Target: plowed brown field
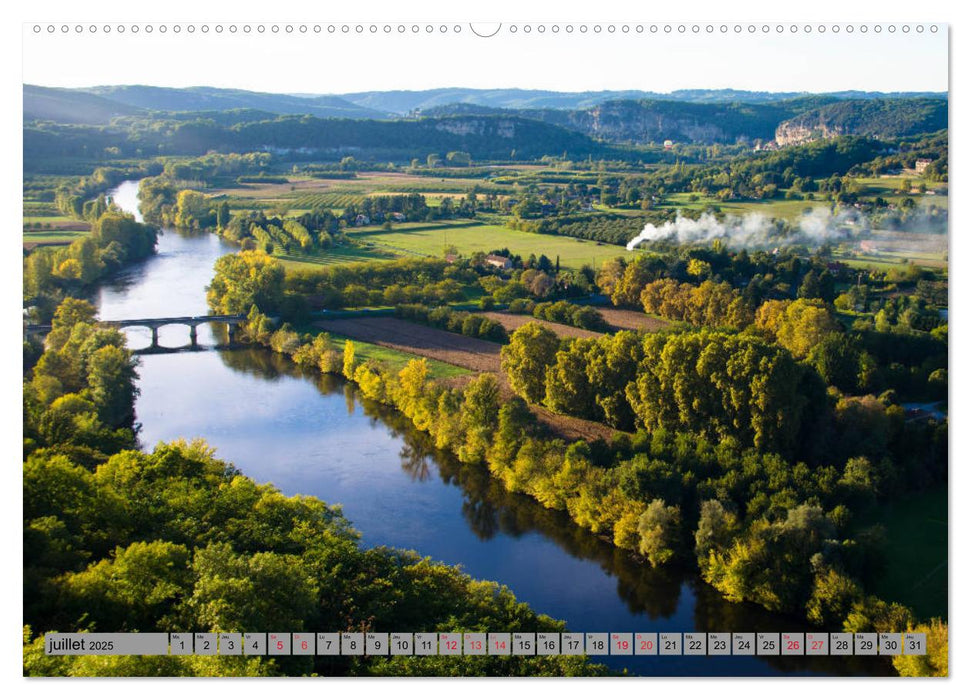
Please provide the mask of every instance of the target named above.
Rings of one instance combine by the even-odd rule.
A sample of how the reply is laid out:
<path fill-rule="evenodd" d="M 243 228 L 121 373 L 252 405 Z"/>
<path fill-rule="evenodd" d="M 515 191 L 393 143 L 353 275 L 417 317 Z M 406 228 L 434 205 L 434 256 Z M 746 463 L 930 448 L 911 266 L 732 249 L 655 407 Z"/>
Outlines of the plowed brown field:
<path fill-rule="evenodd" d="M 498 378 L 504 397 L 511 398 L 513 393 L 504 374 L 500 368 L 500 345 L 487 341 L 472 338 L 390 317 L 356 317 L 315 322 L 317 327 L 332 333 L 452 364 L 478 372 L 491 372 Z M 596 422 L 555 414 L 535 404 L 532 408 L 538 420 L 554 434 L 567 440 L 594 440 L 598 438 L 609 439 L 615 431 L 609 427 Z M 464 385 L 472 377 L 456 377 L 446 382 L 454 387 Z"/>

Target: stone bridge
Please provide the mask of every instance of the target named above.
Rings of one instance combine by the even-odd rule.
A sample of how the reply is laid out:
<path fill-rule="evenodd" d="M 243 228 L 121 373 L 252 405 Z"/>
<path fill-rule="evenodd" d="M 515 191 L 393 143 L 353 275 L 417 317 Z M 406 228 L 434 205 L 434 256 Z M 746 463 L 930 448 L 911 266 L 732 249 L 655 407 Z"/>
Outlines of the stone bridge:
<path fill-rule="evenodd" d="M 207 323 L 225 323 L 228 327 L 230 343 L 234 340 L 238 326 L 246 320 L 246 316 L 241 314 L 236 315 L 209 315 L 131 319 L 109 320 L 98 321 L 102 325 L 117 328 L 144 327 L 150 329 L 152 333 L 152 341 L 151 348 L 158 348 L 158 332 L 160 328 L 169 325 L 188 325 L 190 342 L 192 347 L 197 346 L 197 326 Z M 51 330 L 51 325 L 26 325 L 26 332 L 31 333 L 45 334 Z"/>
<path fill-rule="evenodd" d="M 238 315 L 213 315 L 133 319 L 100 321 L 102 325 L 119 328 L 142 327 L 149 328 L 152 333 L 152 348 L 158 347 L 158 332 L 160 328 L 169 325 L 184 325 L 189 327 L 189 335 L 191 346 L 197 346 L 197 326 L 207 323 L 219 322 L 227 324 L 230 342 L 234 341 L 237 327 L 246 320 L 246 315 Z"/>

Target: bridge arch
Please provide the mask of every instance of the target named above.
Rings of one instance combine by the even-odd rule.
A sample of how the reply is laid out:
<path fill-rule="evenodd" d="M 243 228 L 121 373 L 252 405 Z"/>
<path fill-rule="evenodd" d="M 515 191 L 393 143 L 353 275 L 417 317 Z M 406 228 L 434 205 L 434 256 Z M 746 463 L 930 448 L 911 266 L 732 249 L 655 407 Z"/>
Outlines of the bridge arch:
<path fill-rule="evenodd" d="M 106 321 L 102 322 L 119 329 L 141 327 L 150 329 L 152 334 L 152 348 L 159 348 L 159 329 L 171 325 L 183 325 L 189 328 L 190 343 L 192 347 L 197 346 L 197 326 L 207 323 L 225 323 L 229 331 L 230 343 L 235 339 L 237 327 L 246 320 L 246 316 L 240 315 L 212 315 L 156 318 L 138 319 L 125 319 Z"/>

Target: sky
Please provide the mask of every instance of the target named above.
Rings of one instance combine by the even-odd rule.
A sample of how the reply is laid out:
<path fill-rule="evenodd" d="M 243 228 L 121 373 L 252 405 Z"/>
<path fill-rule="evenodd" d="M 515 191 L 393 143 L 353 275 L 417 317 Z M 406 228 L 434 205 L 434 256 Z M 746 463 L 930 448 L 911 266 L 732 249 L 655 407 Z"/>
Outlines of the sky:
<path fill-rule="evenodd" d="M 244 21 L 238 21 L 232 34 L 229 23 L 196 24 L 191 35 L 184 24 L 177 35 L 171 22 L 161 34 L 160 24 L 119 33 L 116 22 L 106 34 L 102 22 L 92 34 L 89 24 L 24 24 L 23 82 L 62 87 L 125 84 L 142 84 L 176 87 L 202 85 L 269 92 L 326 94 L 358 91 L 444 87 L 524 88 L 566 91 L 633 89 L 662 92 L 688 88 L 726 88 L 772 91 L 948 91 L 948 25 L 911 22 L 905 34 L 900 23 L 892 34 L 885 22 L 878 34 L 871 22 L 865 34 L 857 23 L 849 33 L 846 24 L 813 24 L 807 33 L 805 23 L 740 23 L 703 22 L 678 24 L 652 23 L 619 23 L 602 22 L 598 33 L 591 22 L 583 34 L 577 22 L 569 35 L 563 22 L 554 35 L 551 23 L 529 25 L 504 23 L 492 38 L 476 37 L 469 23 L 407 23 L 400 34 L 397 24 L 362 25 L 358 35 L 355 24 L 343 25 L 332 25 L 293 22 L 291 34 L 282 21 L 275 35 L 267 22 L 261 35 L 254 21 L 249 34 L 243 32 Z M 475 26 L 480 33 L 493 32 L 498 25 L 481 23 Z"/>

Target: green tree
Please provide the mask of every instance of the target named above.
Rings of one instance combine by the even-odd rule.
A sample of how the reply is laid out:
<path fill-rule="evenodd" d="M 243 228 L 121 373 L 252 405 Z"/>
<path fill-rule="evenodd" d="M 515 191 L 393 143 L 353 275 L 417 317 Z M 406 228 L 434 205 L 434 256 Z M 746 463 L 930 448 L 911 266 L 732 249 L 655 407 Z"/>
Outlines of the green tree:
<path fill-rule="evenodd" d="M 99 418 L 107 425 L 116 426 L 128 423 L 134 418 L 133 407 L 138 391 L 135 383 L 138 377 L 131 353 L 125 348 L 113 345 L 98 348 L 88 359 L 87 366 L 88 395 L 97 407 Z"/>
<path fill-rule="evenodd" d="M 736 516 L 731 512 L 718 500 L 708 500 L 701 503 L 699 519 L 695 535 L 695 553 L 702 565 L 707 561 L 712 551 L 726 551 L 731 545 L 735 537 L 739 532 L 739 526 Z"/>
<path fill-rule="evenodd" d="M 620 278 L 612 288 L 611 299 L 615 306 L 636 306 L 639 302 L 642 291 L 647 284 L 655 280 L 664 273 L 666 266 L 662 258 L 655 255 L 641 255 L 627 263 Z"/>
<path fill-rule="evenodd" d="M 308 562 L 297 556 L 272 552 L 235 553 L 229 543 L 212 543 L 196 552 L 192 564 L 194 587 L 186 602 L 187 612 L 200 628 L 215 630 L 269 629 L 279 627 L 300 631 L 311 627 L 317 611 L 318 586 Z"/>
<path fill-rule="evenodd" d="M 640 537 L 639 544 L 639 552 L 646 556 L 652 567 L 660 566 L 670 560 L 676 554 L 679 538 L 681 521 L 680 510 L 679 506 L 666 506 L 663 500 L 655 499 L 649 504 L 640 517 L 637 529 Z"/>
<path fill-rule="evenodd" d="M 691 276 L 699 280 L 704 280 L 709 278 L 712 273 L 712 267 L 709 262 L 696 258 L 692 258 L 689 262 L 687 268 L 687 273 Z"/>
<path fill-rule="evenodd" d="M 812 593 L 806 607 L 807 620 L 825 629 L 838 629 L 850 611 L 854 603 L 863 597 L 862 589 L 858 583 L 845 574 L 830 567 L 826 567 L 814 576 Z"/>
<path fill-rule="evenodd" d="M 215 219 L 208 198 L 202 193 L 190 190 L 183 190 L 178 193 L 173 213 L 173 223 L 176 227 L 192 229 L 203 228 L 211 224 Z"/>
<path fill-rule="evenodd" d="M 493 435 L 498 427 L 500 400 L 500 395 L 498 382 L 494 374 L 482 373 L 465 388 L 461 411 L 461 424 L 465 434 L 465 441 L 458 451 L 459 458 L 465 462 L 478 462 L 483 460 L 491 444 Z"/>
<path fill-rule="evenodd" d="M 827 384 L 836 387 L 845 392 L 855 392 L 858 387 L 858 377 L 860 369 L 860 351 L 849 337 L 842 333 L 828 333 L 810 351 L 807 358 L 808 362 L 816 369 Z"/>
<path fill-rule="evenodd" d="M 207 300 L 211 309 L 216 313 L 233 314 L 247 314 L 254 305 L 264 312 L 273 313 L 279 310 L 283 300 L 284 269 L 280 263 L 261 251 L 244 251 L 237 254 L 226 255 L 217 260 L 214 267 L 215 275 L 207 291 Z"/>
<path fill-rule="evenodd" d="M 812 593 L 815 580 L 813 563 L 815 555 L 821 553 L 834 533 L 832 524 L 818 506 L 804 504 L 788 510 L 784 519 L 773 522 L 761 518 L 750 525 L 744 537 L 737 538 L 729 550 L 710 551 L 708 563 L 702 570 L 703 577 L 730 600 L 736 601 L 747 600 L 755 602 L 772 611 L 786 611 L 805 610 Z"/>
<path fill-rule="evenodd" d="M 64 347 L 77 324 L 84 324 L 89 325 L 95 323 L 97 316 L 97 310 L 91 303 L 86 300 L 67 297 L 58 306 L 53 315 L 51 331 L 48 335 L 46 343 L 48 348 L 55 350 L 59 350 Z"/>
<path fill-rule="evenodd" d="M 635 380 L 628 384 L 626 393 L 639 425 L 650 431 L 661 429 L 703 433 L 715 442 L 732 436 L 761 450 L 790 454 L 797 448 L 805 422 L 825 409 L 825 397 L 812 374 L 796 363 L 788 352 L 755 336 L 700 331 L 649 335 L 644 338 L 643 355 Z"/>
<path fill-rule="evenodd" d="M 555 362 L 559 343 L 557 336 L 553 331 L 538 323 L 530 322 L 522 326 L 513 333 L 508 344 L 501 349 L 501 365 L 509 380 L 511 388 L 530 403 L 539 403 L 545 396 L 546 369 Z"/>
<path fill-rule="evenodd" d="M 926 623 L 918 624 L 907 630 L 925 634 L 927 641 L 927 655 L 904 655 L 894 656 L 892 660 L 894 667 L 901 676 L 910 677 L 948 677 L 949 661 L 948 624 L 939 619 L 934 619 Z"/>
<path fill-rule="evenodd" d="M 809 270 L 804 276 L 798 290 L 797 295 L 799 298 L 810 299 L 822 299 L 822 290 L 819 277 L 814 270 Z"/>
<path fill-rule="evenodd" d="M 217 226 L 221 232 L 230 222 L 231 216 L 229 204 L 224 201 L 219 204 L 216 211 L 217 213 L 216 220 Z"/>
<path fill-rule="evenodd" d="M 506 465 L 512 462 L 524 441 L 531 434 L 535 419 L 528 406 L 522 398 L 517 396 L 503 403 L 499 411 L 498 425 L 493 444 L 489 454 L 491 462 Z"/>
<path fill-rule="evenodd" d="M 587 372 L 587 354 L 596 344 L 596 340 L 579 338 L 573 341 L 568 349 L 556 352 L 556 361 L 546 369 L 544 402 L 553 412 L 569 414 L 592 419 L 598 418 L 599 408 L 595 402 L 595 391 L 589 380 Z"/>
<path fill-rule="evenodd" d="M 353 379 L 356 370 L 355 347 L 354 343 L 349 339 L 347 339 L 344 344 L 343 357 L 343 366 L 342 364 L 343 375 L 348 379 Z"/>
<path fill-rule="evenodd" d="M 153 629 L 189 592 L 191 577 L 188 570 L 189 551 L 185 546 L 163 541 L 135 542 L 125 547 L 117 547 L 110 558 L 101 560 L 82 571 L 67 577 L 61 589 L 66 599 L 63 604 L 81 621 L 86 618 L 97 621 L 99 631 L 144 631 Z"/>
<path fill-rule="evenodd" d="M 798 299 L 794 301 L 767 301 L 757 311 L 755 319 L 756 325 L 771 335 L 797 358 L 803 360 L 828 334 L 841 331 L 839 324 L 822 301 L 816 300 Z"/>

